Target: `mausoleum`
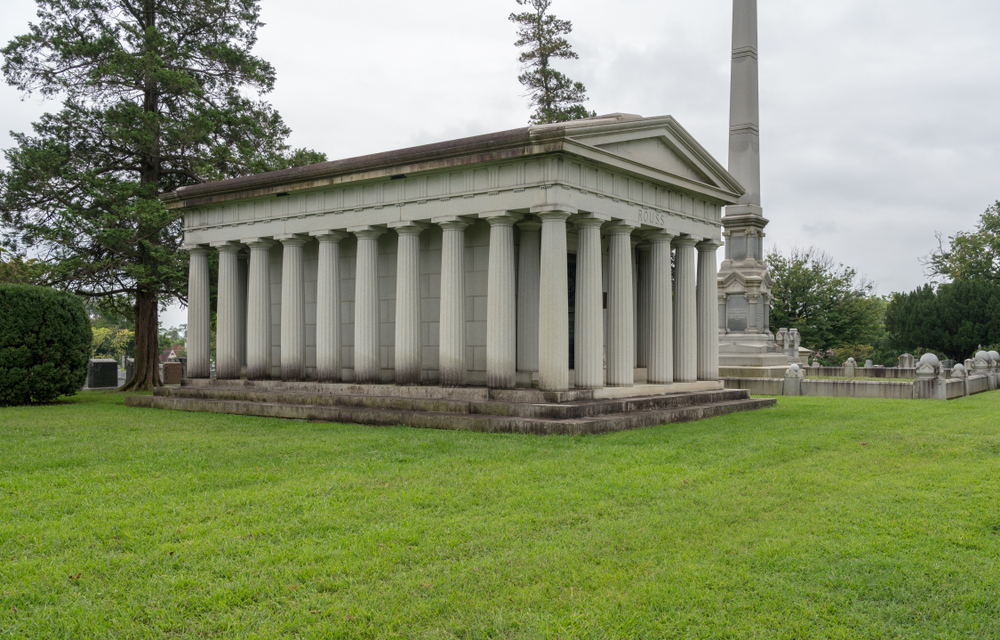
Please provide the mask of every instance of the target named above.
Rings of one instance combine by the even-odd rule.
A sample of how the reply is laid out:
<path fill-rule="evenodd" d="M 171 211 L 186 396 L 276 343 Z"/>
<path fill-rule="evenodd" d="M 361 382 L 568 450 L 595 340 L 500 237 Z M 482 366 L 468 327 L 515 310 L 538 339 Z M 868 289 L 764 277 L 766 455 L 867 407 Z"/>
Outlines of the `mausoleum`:
<path fill-rule="evenodd" d="M 210 376 L 210 255 L 217 252 L 219 260 L 216 371 L 217 379 L 390 383 L 401 385 L 483 386 L 500 389 L 535 386 L 545 391 L 629 386 L 640 382 L 686 389 L 719 388 L 719 309 L 716 255 L 721 243 L 722 207 L 737 204 L 745 190 L 674 118 L 616 114 L 572 122 L 525 128 L 189 187 L 163 196 L 168 207 L 184 214 L 184 242 L 190 253 L 188 378 Z"/>

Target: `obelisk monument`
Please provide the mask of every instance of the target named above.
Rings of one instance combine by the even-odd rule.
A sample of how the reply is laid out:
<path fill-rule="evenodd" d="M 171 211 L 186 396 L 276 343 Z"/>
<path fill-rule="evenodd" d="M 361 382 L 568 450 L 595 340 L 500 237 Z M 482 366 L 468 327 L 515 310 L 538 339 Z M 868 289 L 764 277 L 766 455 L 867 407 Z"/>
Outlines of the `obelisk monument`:
<path fill-rule="evenodd" d="M 760 171 L 760 130 L 759 125 L 757 0 L 734 0 L 731 81 L 731 98 L 729 146 L 729 171 L 746 190 L 738 205 L 728 206 L 722 221 L 725 240 L 725 257 L 719 272 L 720 338 L 720 363 L 725 377 L 727 367 L 750 367 L 787 366 L 787 361 L 775 344 L 769 324 L 769 308 L 771 296 L 771 282 L 764 259 L 763 247 L 764 229 L 768 223 L 761 206 Z"/>

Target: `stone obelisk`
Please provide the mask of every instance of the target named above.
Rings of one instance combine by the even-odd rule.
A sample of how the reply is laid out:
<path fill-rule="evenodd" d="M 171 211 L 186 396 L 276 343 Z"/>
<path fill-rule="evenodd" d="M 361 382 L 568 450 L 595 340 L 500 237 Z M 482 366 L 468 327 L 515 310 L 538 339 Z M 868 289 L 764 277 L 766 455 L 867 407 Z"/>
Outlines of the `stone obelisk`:
<path fill-rule="evenodd" d="M 727 207 L 722 221 L 725 240 L 725 258 L 719 270 L 720 340 L 720 364 L 723 376 L 735 374 L 726 367 L 749 367 L 788 366 L 785 358 L 776 347 L 769 325 L 769 310 L 771 286 L 763 251 L 764 229 L 768 222 L 763 216 L 760 185 L 760 145 L 758 79 L 757 0 L 733 0 L 733 37 L 732 48 L 729 171 L 746 189 L 738 204 Z"/>

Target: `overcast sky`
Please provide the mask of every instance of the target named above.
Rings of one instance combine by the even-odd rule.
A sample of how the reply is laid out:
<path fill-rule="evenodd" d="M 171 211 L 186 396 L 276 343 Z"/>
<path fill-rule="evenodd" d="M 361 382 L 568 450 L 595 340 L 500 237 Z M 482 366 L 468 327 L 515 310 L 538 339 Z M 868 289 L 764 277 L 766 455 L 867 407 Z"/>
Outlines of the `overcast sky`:
<path fill-rule="evenodd" d="M 769 247 L 817 246 L 877 282 L 880 294 L 911 289 L 928 281 L 918 260 L 937 246 L 934 235 L 972 229 L 981 212 L 1000 196 L 1000 1 L 984 0 L 759 0 L 762 191 Z M 524 126 L 530 113 L 519 84 L 513 25 L 506 18 L 517 6 L 514 0 L 383 0 L 376 2 L 263 0 L 258 54 L 276 65 L 278 84 L 269 98 L 293 130 L 291 144 L 319 149 L 335 159 Z M 575 24 L 569 39 L 581 59 L 556 66 L 589 89 L 589 107 L 600 113 L 627 112 L 648 116 L 671 114 L 724 165 L 727 160 L 731 0 L 553 0 L 554 14 Z M 26 131 L 41 112 L 59 106 L 2 86 L 0 90 L 0 148 L 10 147 L 9 130 Z M 34 0 L 2 0 L 0 41 L 6 43 L 34 18 Z M 169 313 L 166 325 L 184 322 L 183 313 Z"/>

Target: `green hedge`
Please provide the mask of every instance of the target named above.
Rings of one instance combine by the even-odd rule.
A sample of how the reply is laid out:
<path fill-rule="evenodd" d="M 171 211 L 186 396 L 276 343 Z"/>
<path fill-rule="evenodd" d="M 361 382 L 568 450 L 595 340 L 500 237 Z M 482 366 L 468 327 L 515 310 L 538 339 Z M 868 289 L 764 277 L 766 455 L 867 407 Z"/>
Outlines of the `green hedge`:
<path fill-rule="evenodd" d="M 90 323 L 82 302 L 73 295 L 47 288 L 22 285 L 0 285 L 0 407 L 50 401 L 61 395 L 72 395 L 85 384 L 92 336 Z"/>

